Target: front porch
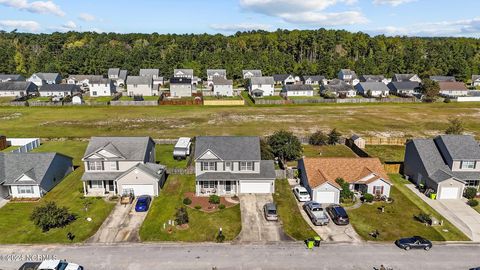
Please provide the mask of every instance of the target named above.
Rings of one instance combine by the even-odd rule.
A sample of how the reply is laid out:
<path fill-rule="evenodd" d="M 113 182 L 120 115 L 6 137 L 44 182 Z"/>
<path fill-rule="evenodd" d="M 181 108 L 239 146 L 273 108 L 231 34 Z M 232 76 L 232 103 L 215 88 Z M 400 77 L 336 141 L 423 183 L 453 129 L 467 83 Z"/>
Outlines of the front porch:
<path fill-rule="evenodd" d="M 239 185 L 238 181 L 233 181 L 227 180 L 223 181 L 215 180 L 208 181 L 196 181 L 196 193 L 195 191 L 196 196 L 208 196 L 212 195 L 225 196 L 233 196 L 237 195 L 238 191 L 238 187 Z"/>
<path fill-rule="evenodd" d="M 116 183 L 114 180 L 88 180 L 83 182 L 84 196 L 90 196 L 95 197 L 102 196 L 100 197 L 109 196 L 113 196 L 118 195 L 118 191 Z"/>

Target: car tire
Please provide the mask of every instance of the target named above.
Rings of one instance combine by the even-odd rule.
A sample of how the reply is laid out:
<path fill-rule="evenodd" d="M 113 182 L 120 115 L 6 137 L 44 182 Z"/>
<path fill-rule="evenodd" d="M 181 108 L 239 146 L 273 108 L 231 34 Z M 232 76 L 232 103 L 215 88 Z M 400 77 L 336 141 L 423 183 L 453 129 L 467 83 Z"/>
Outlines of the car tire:
<path fill-rule="evenodd" d="M 406 246 L 404 249 L 407 251 L 411 249 L 411 247 L 410 246 Z"/>
<path fill-rule="evenodd" d="M 428 246 L 424 248 L 425 251 L 429 251 L 431 247 Z"/>

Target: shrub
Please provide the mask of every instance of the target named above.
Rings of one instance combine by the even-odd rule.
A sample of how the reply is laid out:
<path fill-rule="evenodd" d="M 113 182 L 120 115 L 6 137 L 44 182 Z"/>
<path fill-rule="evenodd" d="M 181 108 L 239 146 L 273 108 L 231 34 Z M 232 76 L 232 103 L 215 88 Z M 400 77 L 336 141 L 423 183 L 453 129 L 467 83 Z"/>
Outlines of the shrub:
<path fill-rule="evenodd" d="M 448 97 L 447 96 L 444 100 L 444 103 L 451 103 L 451 99 Z"/>
<path fill-rule="evenodd" d="M 464 197 L 470 200 L 475 198 L 477 193 L 477 189 L 472 187 L 467 187 L 464 192 Z"/>
<path fill-rule="evenodd" d="M 363 197 L 364 201 L 369 203 L 373 202 L 374 198 L 374 195 L 367 193 L 363 195 Z"/>
<path fill-rule="evenodd" d="M 198 205 L 197 204 L 194 208 L 198 210 L 199 210 L 203 207 L 199 205 Z"/>
<path fill-rule="evenodd" d="M 46 232 L 53 228 L 64 227 L 76 219 L 76 216 L 73 214 L 68 212 L 68 209 L 65 207 L 58 207 L 55 202 L 49 202 L 45 205 L 34 208 L 30 218 L 34 223 L 37 226 L 41 228 L 43 232 Z"/>
<path fill-rule="evenodd" d="M 337 184 L 339 184 L 342 189 L 341 188 L 340 194 L 340 198 L 341 202 L 345 202 L 347 200 L 352 200 L 354 195 L 352 191 L 350 189 L 350 184 L 347 182 L 342 178 L 338 178 L 335 180 Z"/>
<path fill-rule="evenodd" d="M 220 204 L 218 208 L 221 209 L 225 209 L 226 208 L 224 204 Z"/>
<path fill-rule="evenodd" d="M 193 201 L 189 198 L 187 197 L 183 199 L 183 204 L 188 205 L 190 205 L 192 202 Z"/>
<path fill-rule="evenodd" d="M 326 145 L 328 141 L 328 136 L 321 131 L 317 131 L 310 136 L 309 140 L 309 144 L 314 145 Z"/>
<path fill-rule="evenodd" d="M 210 195 L 209 199 L 209 203 L 214 204 L 219 204 L 220 202 L 220 197 L 217 195 Z"/>
<path fill-rule="evenodd" d="M 328 144 L 330 145 L 334 145 L 339 143 L 341 138 L 342 134 L 335 129 L 337 128 L 335 128 L 331 130 L 329 134 L 328 132 Z"/>
<path fill-rule="evenodd" d="M 225 235 L 224 237 L 223 233 L 219 232 L 216 237 L 216 242 L 219 243 L 223 243 L 225 239 Z"/>
<path fill-rule="evenodd" d="M 478 206 L 479 204 L 478 200 L 474 199 L 470 199 L 467 203 L 469 206 L 474 207 Z"/>
<path fill-rule="evenodd" d="M 418 214 L 420 215 L 415 216 L 415 220 L 416 219 L 420 222 L 426 224 L 431 224 L 432 220 L 430 216 L 430 215 L 423 213 Z"/>
<path fill-rule="evenodd" d="M 187 208 L 181 207 L 179 209 L 178 207 L 175 217 L 175 222 L 179 225 L 187 224 L 189 221 L 188 213 L 186 209 Z"/>

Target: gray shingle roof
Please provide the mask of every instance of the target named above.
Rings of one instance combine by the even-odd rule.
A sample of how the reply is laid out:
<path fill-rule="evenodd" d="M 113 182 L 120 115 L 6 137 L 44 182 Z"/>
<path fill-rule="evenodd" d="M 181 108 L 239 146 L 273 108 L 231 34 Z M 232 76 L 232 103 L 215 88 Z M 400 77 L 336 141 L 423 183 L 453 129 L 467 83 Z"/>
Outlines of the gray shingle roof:
<path fill-rule="evenodd" d="M 274 166 L 274 162 L 271 160 L 261 160 L 260 163 L 260 173 L 241 173 L 219 172 L 210 172 L 204 173 L 196 177 L 197 180 L 256 180 L 275 179 L 276 177 Z"/>
<path fill-rule="evenodd" d="M 455 82 L 456 82 L 456 78 L 453 76 L 430 76 L 429 78 L 434 81 L 441 82 L 439 81 Z"/>
<path fill-rule="evenodd" d="M 193 77 L 193 69 L 174 69 L 174 77 L 180 76 L 184 75 L 182 76 L 189 76 Z"/>
<path fill-rule="evenodd" d="M 445 146 L 451 157 L 455 160 L 480 160 L 480 147 L 478 142 L 472 136 L 466 135 L 442 135 L 438 136 L 434 139 L 437 144 L 441 144 Z"/>
<path fill-rule="evenodd" d="M 118 77 L 124 81 L 128 78 L 127 77 L 128 71 L 126 70 L 120 70 Z"/>
<path fill-rule="evenodd" d="M 68 79 L 73 79 L 77 81 L 90 80 L 88 81 L 95 79 L 101 79 L 104 77 L 101 75 L 69 75 Z"/>
<path fill-rule="evenodd" d="M 0 74 L 0 81 L 4 80 L 17 81 L 25 81 L 25 79 L 22 75 L 16 74 Z"/>
<path fill-rule="evenodd" d="M 178 77 L 174 77 L 170 79 L 170 83 L 171 85 L 174 84 L 190 84 L 192 83 L 192 79 L 190 78 Z"/>
<path fill-rule="evenodd" d="M 135 84 L 138 85 L 149 85 L 153 83 L 153 78 L 150 76 L 128 76 L 126 83 L 129 85 Z"/>
<path fill-rule="evenodd" d="M 289 74 L 274 74 L 273 77 L 275 82 L 282 81 L 283 81 L 289 77 L 290 76 L 292 75 Z"/>
<path fill-rule="evenodd" d="M 325 76 L 317 75 L 304 75 L 306 76 L 302 76 L 302 80 L 305 81 L 309 79 L 312 81 L 319 81 L 319 82 L 325 79 Z"/>
<path fill-rule="evenodd" d="M 393 80 L 396 81 L 410 81 L 411 78 L 417 75 L 415 74 L 394 74 Z"/>
<path fill-rule="evenodd" d="M 89 84 L 110 84 L 111 80 L 111 79 L 101 77 L 97 78 L 95 78 L 97 77 L 93 78 L 89 80 Z"/>
<path fill-rule="evenodd" d="M 159 69 L 140 69 L 139 75 L 142 76 L 157 76 L 158 78 L 159 74 Z"/>
<path fill-rule="evenodd" d="M 84 172 L 84 173 L 81 178 L 82 181 L 109 180 L 109 181 L 114 180 L 116 180 L 119 176 L 123 174 L 125 172 Z"/>
<path fill-rule="evenodd" d="M 108 70 L 108 74 L 109 78 L 111 76 L 118 76 L 120 71 L 120 68 L 109 68 Z"/>
<path fill-rule="evenodd" d="M 345 75 L 349 75 L 356 76 L 356 75 L 355 71 L 348 69 L 341 69 L 341 72 Z"/>
<path fill-rule="evenodd" d="M 243 136 L 201 136 L 196 138 L 195 149 L 195 159 L 197 159 L 203 155 L 207 150 L 209 150 L 216 154 L 219 158 L 223 160 L 240 161 L 261 160 L 260 149 L 260 141 L 259 137 Z"/>
<path fill-rule="evenodd" d="M 35 73 L 35 75 L 36 75 L 43 80 L 48 81 L 55 81 L 60 78 L 60 74 L 58 73 Z"/>
<path fill-rule="evenodd" d="M 20 81 L 9 81 L 7 82 L 0 82 L 0 91 L 25 91 L 30 88 L 30 85 L 34 83 L 30 82 Z"/>
<path fill-rule="evenodd" d="M 215 85 L 233 85 L 233 80 L 228 80 L 222 77 L 219 77 L 215 76 L 212 81 L 213 81 L 214 86 Z"/>
<path fill-rule="evenodd" d="M 386 78 L 382 75 L 361 75 L 359 79 L 360 79 L 361 82 L 380 82 L 384 80 Z"/>
<path fill-rule="evenodd" d="M 360 82 L 357 86 L 362 88 L 366 91 L 370 90 L 373 91 L 389 91 L 389 89 L 384 83 L 380 82 Z"/>
<path fill-rule="evenodd" d="M 207 76 L 217 76 L 226 77 L 226 70 L 224 69 L 207 69 Z"/>
<path fill-rule="evenodd" d="M 480 79 L 480 75 L 472 75 L 472 81 L 476 81 L 476 80 Z"/>
<path fill-rule="evenodd" d="M 85 152 L 84 157 L 85 158 L 94 153 L 99 151 L 103 149 L 114 154 L 118 155 L 127 160 L 138 161 L 143 161 L 148 153 L 148 146 L 150 141 L 154 141 L 149 137 L 92 137 Z"/>
<path fill-rule="evenodd" d="M 252 77 L 262 77 L 262 71 L 260 70 L 243 70 L 242 73 L 244 77 L 247 73 L 251 73 L 252 75 Z"/>
<path fill-rule="evenodd" d="M 416 89 L 420 88 L 420 83 L 411 81 L 403 81 L 401 82 L 390 82 L 388 85 L 389 89 L 393 91 L 406 90 L 418 90 Z"/>
<path fill-rule="evenodd" d="M 249 80 L 251 80 L 251 84 L 256 85 L 261 85 L 259 84 L 266 85 L 273 85 L 275 83 L 274 78 L 270 76 L 271 77 L 253 77 Z"/>
<path fill-rule="evenodd" d="M 41 92 L 63 92 L 76 93 L 81 91 L 80 87 L 78 85 L 70 84 L 45 84 L 40 87 L 38 91 Z"/>
<path fill-rule="evenodd" d="M 437 147 L 432 139 L 414 139 L 408 143 L 413 143 L 419 155 L 425 169 L 431 179 L 437 182 L 442 181 L 439 179 L 443 178 L 444 174 L 437 173 L 436 176 L 443 176 L 440 178 L 435 178 L 434 174 L 439 170 L 446 172 L 452 172 L 449 168 L 445 163 Z"/>
<path fill-rule="evenodd" d="M 284 87 L 283 85 L 282 91 L 314 91 L 313 86 L 309 85 L 285 85 Z"/>
<path fill-rule="evenodd" d="M 345 92 L 349 91 L 354 90 L 354 87 L 351 85 L 342 80 L 336 79 L 334 79 L 330 81 L 328 85 L 321 86 L 323 91 L 338 92 Z"/>

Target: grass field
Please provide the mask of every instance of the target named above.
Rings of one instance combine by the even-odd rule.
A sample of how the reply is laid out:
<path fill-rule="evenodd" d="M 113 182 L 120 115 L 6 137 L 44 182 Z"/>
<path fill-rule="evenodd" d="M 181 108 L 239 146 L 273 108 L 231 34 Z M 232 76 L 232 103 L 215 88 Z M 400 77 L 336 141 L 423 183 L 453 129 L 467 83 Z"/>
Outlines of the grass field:
<path fill-rule="evenodd" d="M 319 146 L 307 145 L 303 145 L 304 152 L 304 156 L 309 157 L 357 157 L 357 156 L 351 149 L 344 145 L 337 145 Z"/>
<path fill-rule="evenodd" d="M 31 152 L 57 152 L 68 156 L 73 157 L 73 162 L 74 166 L 78 166 L 82 165 L 81 159 L 85 152 L 88 142 L 84 141 L 74 141 L 71 140 L 67 141 L 52 141 L 44 142 L 37 148 Z"/>
<path fill-rule="evenodd" d="M 365 151 L 374 157 L 378 157 L 381 161 L 382 162 L 403 162 L 404 160 L 405 150 L 405 146 L 389 145 L 366 145 Z"/>
<path fill-rule="evenodd" d="M 273 96 L 265 96 L 261 98 L 257 98 L 260 100 L 282 100 L 284 99 L 280 96 L 275 95 Z"/>
<path fill-rule="evenodd" d="M 27 101 L 46 102 L 47 102 L 51 101 L 51 97 L 34 97 L 36 98 L 32 98 Z"/>
<path fill-rule="evenodd" d="M 15 99 L 14 97 L 0 97 L 0 104 L 4 103 L 8 103 Z"/>
<path fill-rule="evenodd" d="M 173 138 L 181 136 L 195 136 L 200 134 L 217 135 L 268 135 L 279 129 L 286 129 L 301 135 L 308 135 L 319 129 L 326 130 L 336 127 L 340 132 L 346 135 L 354 133 L 365 136 L 391 136 L 395 137 L 424 136 L 432 136 L 444 132 L 448 124 L 448 119 L 457 116 L 463 118 L 467 132 L 480 136 L 480 126 L 477 120 L 480 115 L 480 109 L 476 103 L 437 103 L 431 104 L 343 104 L 302 105 L 221 107 L 197 106 L 167 106 L 145 107 L 58 107 L 53 108 L 35 107 L 0 107 L 0 130 L 7 131 L 10 137 L 39 137 L 44 138 L 105 136 L 111 135 L 116 136 L 147 135 L 156 138 Z"/>
<path fill-rule="evenodd" d="M 110 96 L 105 96 L 103 97 L 87 97 L 84 99 L 92 102 L 107 102 L 111 101 L 112 97 Z"/>
<path fill-rule="evenodd" d="M 145 101 L 158 101 L 159 99 L 159 97 L 157 96 L 144 96 L 143 99 Z M 134 98 L 132 97 L 127 96 L 123 96 L 121 97 L 120 97 L 119 101 L 134 101 Z"/>
<path fill-rule="evenodd" d="M 171 233 L 163 229 L 163 224 L 168 222 L 168 220 L 174 220 L 174 216 L 178 207 L 182 207 L 183 194 L 194 190 L 195 177 L 192 175 L 183 176 L 175 175 L 170 175 L 168 178 L 164 188 L 158 197 L 154 199 L 150 210 L 140 230 L 140 236 L 143 241 L 176 241 L 193 242 L 214 241 L 220 227 L 221 227 L 225 236 L 227 241 L 233 240 L 241 231 L 241 222 L 240 209 L 239 205 L 212 213 L 206 213 L 195 209 L 187 208 L 189 219 L 189 228 L 184 230 L 173 229 Z"/>
<path fill-rule="evenodd" d="M 163 165 L 165 165 L 170 168 L 185 168 L 187 165 L 187 160 L 175 160 L 173 157 L 173 153 L 174 145 L 165 145 L 160 144 L 156 145 L 156 161 Z"/>
<path fill-rule="evenodd" d="M 322 99 L 324 98 L 318 95 L 313 95 L 315 96 L 292 96 L 287 98 L 290 100 L 311 100 Z"/>

